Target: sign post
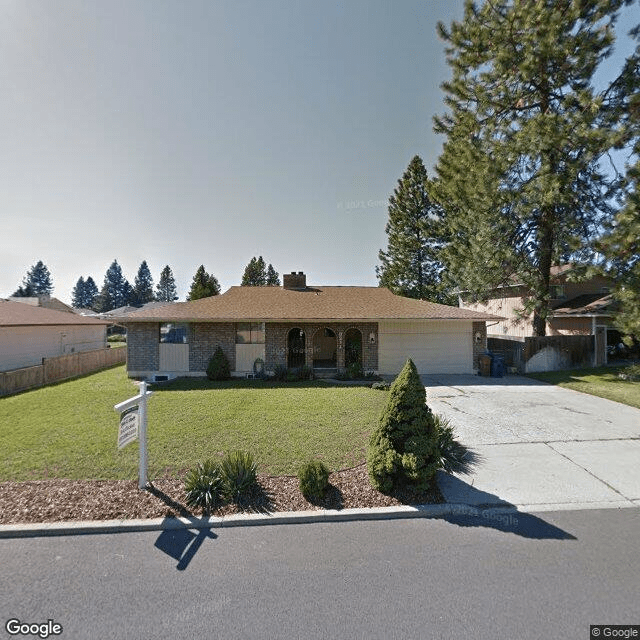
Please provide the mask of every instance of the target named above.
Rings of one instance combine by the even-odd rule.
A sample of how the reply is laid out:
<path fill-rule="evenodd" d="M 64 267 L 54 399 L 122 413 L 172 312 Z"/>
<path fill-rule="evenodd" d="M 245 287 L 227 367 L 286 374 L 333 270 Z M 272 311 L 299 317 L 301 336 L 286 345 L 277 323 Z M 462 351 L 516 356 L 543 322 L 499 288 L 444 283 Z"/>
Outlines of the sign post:
<path fill-rule="evenodd" d="M 121 418 L 118 439 L 118 449 L 122 448 L 137 438 L 139 442 L 139 490 L 144 488 L 148 485 L 147 468 L 147 444 L 146 440 L 147 414 L 147 398 L 153 394 L 146 389 L 147 384 L 144 380 L 140 384 L 140 394 L 113 406 L 115 411 L 121 413 Z"/>

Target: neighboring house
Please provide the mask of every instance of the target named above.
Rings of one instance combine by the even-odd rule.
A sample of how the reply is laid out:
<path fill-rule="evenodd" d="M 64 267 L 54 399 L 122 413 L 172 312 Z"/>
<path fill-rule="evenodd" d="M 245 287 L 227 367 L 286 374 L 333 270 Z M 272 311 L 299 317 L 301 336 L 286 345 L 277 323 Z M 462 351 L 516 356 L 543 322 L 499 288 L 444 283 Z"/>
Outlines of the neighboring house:
<path fill-rule="evenodd" d="M 78 313 L 75 309 L 54 297 L 47 295 L 38 295 L 40 296 L 26 297 L 15 296 L 13 297 L 9 297 L 8 300 L 14 302 L 19 302 L 25 304 L 72 313 Z"/>
<path fill-rule="evenodd" d="M 0 372 L 42 364 L 42 359 L 77 352 L 106 348 L 106 321 L 83 317 L 76 314 L 8 300 L 0 300 Z"/>
<path fill-rule="evenodd" d="M 613 298 L 610 294 L 614 285 L 611 279 L 603 277 L 595 277 L 579 282 L 568 281 L 567 277 L 572 268 L 571 264 L 553 267 L 551 273 L 551 297 L 550 302 L 551 312 L 547 321 L 546 336 L 563 335 L 595 335 L 598 342 L 596 363 L 606 362 L 606 344 L 616 345 L 620 340 L 620 334 L 611 326 L 615 314 Z M 505 338 L 519 340 L 532 336 L 532 313 L 524 313 L 524 304 L 528 291 L 521 283 L 497 288 L 490 292 L 489 299 L 485 302 L 467 302 L 464 298 L 464 291 L 460 296 L 460 307 L 496 315 L 503 316 L 503 320 L 488 325 L 487 332 L 489 338 Z"/>
<path fill-rule="evenodd" d="M 209 360 L 218 345 L 224 350 L 235 376 L 250 375 L 263 368 L 270 373 L 277 367 L 297 368 L 306 365 L 318 376 L 334 374 L 357 362 L 364 370 L 396 375 L 410 356 L 421 373 L 473 373 L 478 367 L 477 357 L 486 347 L 486 322 L 499 319 L 484 313 L 396 296 L 385 288 L 345 286 L 307 286 L 304 272 L 283 274 L 283 287 L 233 287 L 221 295 L 132 313 L 116 320 L 127 326 L 128 376 L 159 380 L 182 376 L 204 376 Z"/>

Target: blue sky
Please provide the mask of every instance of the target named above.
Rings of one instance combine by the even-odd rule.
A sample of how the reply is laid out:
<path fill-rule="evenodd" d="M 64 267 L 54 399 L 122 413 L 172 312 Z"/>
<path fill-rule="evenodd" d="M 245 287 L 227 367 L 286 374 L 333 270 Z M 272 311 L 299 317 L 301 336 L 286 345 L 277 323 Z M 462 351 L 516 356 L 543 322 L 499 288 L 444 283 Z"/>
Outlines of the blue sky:
<path fill-rule="evenodd" d="M 432 132 L 432 116 L 444 110 L 439 84 L 450 76 L 435 23 L 462 18 L 463 1 L 347 0 L 341 3 L 261 0 L 163 2 L 159 0 L 74 1 L 4 0 L 0 5 L 0 135 L 0 216 L 0 297 L 12 294 L 31 265 L 42 259 L 52 272 L 55 296 L 68 302 L 77 278 L 92 276 L 100 288 L 109 264 L 116 258 L 131 283 L 143 258 L 147 260 L 155 281 L 167 263 L 175 274 L 180 299 L 184 299 L 199 264 L 217 277 L 223 289 L 239 283 L 245 266 L 253 256 L 261 255 L 281 273 L 304 270 L 310 283 L 374 285 L 378 250 L 386 246 L 387 200 L 412 157 L 419 153 L 431 174 L 443 142 Z M 625 10 L 620 31 L 625 31 L 640 18 L 637 4 Z M 632 48 L 624 42 L 604 73 L 613 72 Z"/>

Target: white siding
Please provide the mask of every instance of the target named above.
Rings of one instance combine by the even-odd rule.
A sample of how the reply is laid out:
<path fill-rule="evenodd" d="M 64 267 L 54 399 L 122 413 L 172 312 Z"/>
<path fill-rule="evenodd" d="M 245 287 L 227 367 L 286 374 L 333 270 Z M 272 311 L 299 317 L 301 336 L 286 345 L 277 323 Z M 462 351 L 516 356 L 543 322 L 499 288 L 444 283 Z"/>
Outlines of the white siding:
<path fill-rule="evenodd" d="M 412 359 L 421 374 L 451 373 L 456 374 L 473 374 L 473 364 L 472 321 L 380 321 L 379 326 L 379 373 L 387 375 L 395 375 L 402 369 L 408 357 Z"/>
<path fill-rule="evenodd" d="M 252 373 L 254 363 L 257 358 L 265 359 L 265 344 L 236 344 L 236 357 L 235 372 Z"/>
<path fill-rule="evenodd" d="M 161 343 L 159 346 L 159 370 L 162 372 L 180 372 L 189 370 L 189 344 L 183 344 Z"/>
<path fill-rule="evenodd" d="M 78 352 L 104 348 L 106 344 L 106 330 L 104 325 L 85 325 L 53 326 L 42 325 L 32 326 L 0 327 L 0 370 L 4 371 L 42 364 L 42 358 L 53 357 Z"/>

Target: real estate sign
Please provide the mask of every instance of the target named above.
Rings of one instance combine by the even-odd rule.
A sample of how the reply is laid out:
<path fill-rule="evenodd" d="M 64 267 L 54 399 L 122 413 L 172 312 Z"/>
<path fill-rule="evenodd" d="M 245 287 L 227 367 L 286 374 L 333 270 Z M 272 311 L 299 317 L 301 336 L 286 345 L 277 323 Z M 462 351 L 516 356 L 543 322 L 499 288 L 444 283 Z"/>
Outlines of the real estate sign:
<path fill-rule="evenodd" d="M 135 406 L 121 414 L 118 438 L 118 449 L 121 449 L 138 438 L 138 431 L 140 422 L 139 407 Z"/>
<path fill-rule="evenodd" d="M 147 388 L 146 381 L 141 381 L 140 386 L 140 393 L 134 397 L 115 405 L 113 409 L 121 415 L 118 439 L 118 449 L 122 448 L 135 439 L 139 440 L 139 488 L 143 489 L 148 485 L 147 470 L 147 448 L 146 437 L 147 415 L 147 398 L 153 394 Z"/>

